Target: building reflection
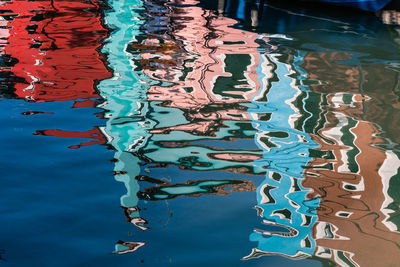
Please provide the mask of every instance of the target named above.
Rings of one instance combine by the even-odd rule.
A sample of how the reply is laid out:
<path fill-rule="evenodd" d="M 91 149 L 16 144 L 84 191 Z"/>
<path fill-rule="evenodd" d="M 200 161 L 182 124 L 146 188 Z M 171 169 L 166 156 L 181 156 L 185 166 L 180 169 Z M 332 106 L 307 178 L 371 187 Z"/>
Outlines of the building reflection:
<path fill-rule="evenodd" d="M 261 86 L 260 96 L 265 98 L 254 97 L 254 112 L 271 112 L 266 121 L 260 120 L 256 114 L 253 119 L 257 129 L 256 141 L 265 152 L 263 159 L 255 161 L 268 166 L 267 178 L 258 188 L 258 213 L 263 219 L 263 225 L 254 230 L 249 239 L 259 242 L 247 259 L 276 254 L 295 259 L 309 257 L 342 266 L 366 266 L 373 265 L 392 266 L 398 262 L 399 243 L 398 198 L 397 194 L 399 165 L 398 138 L 391 127 L 397 128 L 395 120 L 390 122 L 385 114 L 398 114 L 398 71 L 395 65 L 386 61 L 385 57 L 373 62 L 358 57 L 357 51 L 347 52 L 342 51 L 334 52 L 306 51 L 299 49 L 278 49 L 275 53 L 267 52 L 258 75 L 268 82 Z M 290 140 L 295 133 L 305 137 Z M 284 92 L 283 98 L 278 102 L 279 94 Z"/>
<path fill-rule="evenodd" d="M 197 2 L 179 1 L 186 8 L 171 7 L 173 14 L 165 19 L 165 32 L 154 26 L 152 37 L 129 47 L 136 53 L 147 49 L 141 65 L 147 75 L 160 83 L 149 87 L 148 99 L 155 115 L 149 114 L 156 123 L 151 130 L 151 141 L 143 149 L 146 160 L 154 167 L 166 167 L 172 163 L 185 170 L 223 169 L 236 172 L 245 165 L 241 159 L 254 165 L 253 173 L 267 169 L 266 179 L 257 189 L 258 204 L 257 209 L 264 222 L 249 238 L 259 244 L 246 259 L 275 254 L 297 259 L 309 257 L 339 265 L 365 265 L 371 262 L 389 265 L 397 260 L 399 241 L 396 189 L 399 159 L 397 155 L 397 138 L 381 114 L 397 113 L 397 68 L 389 63 L 385 54 L 375 62 L 360 57 L 351 51 L 321 52 L 322 48 L 304 50 L 275 47 L 279 41 L 294 44 L 303 42 L 314 43 L 308 39 L 294 39 L 289 36 L 260 34 L 227 27 L 234 24 L 234 20 L 224 17 L 218 17 L 213 13 L 200 16 Z M 208 190 L 201 187 L 203 180 L 150 187 L 139 193 L 140 198 L 152 200 L 170 199 L 179 195 L 197 195 Z M 259 151 L 210 151 L 210 147 L 196 144 L 210 140 L 231 140 L 255 136 Z M 250 18 L 249 26 L 256 27 L 261 12 L 252 5 L 247 14 L 237 14 L 245 19 Z M 244 123 L 252 122 L 248 135 L 238 135 L 240 130 L 233 132 L 226 129 Z M 152 1 L 154 21 L 161 22 L 161 13 Z M 353 37 L 344 37 L 343 46 L 351 41 Z M 219 13 L 228 12 L 219 2 Z M 375 88 L 385 88 L 387 94 L 383 94 Z M 379 251 L 373 249 L 375 243 L 380 243 Z M 333 22 L 333 27 L 340 28 L 340 22 Z M 328 41 L 325 46 L 332 50 L 332 44 Z M 389 131 L 382 132 L 381 124 Z M 253 108 L 247 108 L 251 100 Z M 234 166 L 226 165 L 230 160 Z M 179 26 L 173 27 L 178 20 Z"/>
<path fill-rule="evenodd" d="M 312 134 L 313 138 L 321 147 L 315 151 L 320 155 L 331 155 L 316 158 L 308 165 L 305 174 L 304 186 L 314 189 L 314 195 L 322 199 L 318 212 L 318 222 L 315 226 L 314 234 L 317 244 L 316 255 L 320 257 L 330 259 L 341 265 L 352 263 L 353 265 L 366 266 L 372 264 L 387 266 L 392 265 L 399 261 L 398 254 L 400 237 L 398 219 L 397 199 L 393 192 L 398 185 L 398 174 L 400 163 L 398 152 L 387 147 L 388 141 L 382 134 L 382 130 L 377 123 L 380 119 L 375 113 L 380 110 L 384 113 L 393 107 L 382 108 L 378 103 L 391 103 L 385 99 L 390 96 L 380 95 L 374 90 L 378 86 L 390 89 L 394 79 L 390 80 L 378 80 L 379 75 L 390 77 L 390 75 L 381 75 L 386 71 L 380 63 L 366 66 L 348 66 L 336 63 L 334 67 L 336 75 L 333 77 L 339 77 L 342 72 L 347 79 L 343 84 L 349 89 L 345 91 L 337 90 L 332 86 L 330 92 L 323 92 L 325 86 L 315 86 L 313 91 L 324 96 L 325 104 L 323 108 L 325 121 L 324 126 Z M 316 58 L 332 57 L 329 53 L 320 53 L 312 56 L 315 65 L 324 68 L 323 60 L 318 64 Z M 310 74 L 314 73 L 307 68 L 307 58 L 305 58 L 305 68 Z M 338 84 L 333 82 L 328 80 L 328 84 Z M 359 83 L 363 78 L 365 83 Z M 389 95 L 395 93 L 389 91 Z M 319 74 L 315 73 L 316 79 Z"/>
<path fill-rule="evenodd" d="M 260 69 L 259 75 L 265 77 L 262 89 L 253 99 L 254 108 L 250 110 L 255 127 L 258 131 L 255 137 L 256 142 L 264 152 L 263 158 L 254 163 L 258 165 L 266 166 L 268 170 L 265 181 L 257 188 L 257 197 L 258 203 L 256 207 L 259 216 L 263 218 L 261 227 L 255 229 L 249 240 L 258 242 L 257 246 L 245 259 L 249 259 L 267 255 L 280 255 L 295 259 L 300 259 L 311 256 L 315 249 L 315 242 L 312 236 L 313 226 L 317 219 L 316 209 L 319 205 L 319 198 L 310 199 L 306 196 L 313 191 L 303 186 L 303 167 L 312 161 L 309 151 L 319 146 L 304 129 L 303 125 L 299 124 L 299 119 L 309 112 L 305 106 L 308 92 L 299 88 L 292 77 L 297 71 L 302 58 L 301 54 L 295 54 L 289 62 L 282 60 L 283 55 L 279 54 L 268 53 L 263 56 L 264 60 Z"/>
<path fill-rule="evenodd" d="M 379 101 L 383 96 L 369 96 L 366 83 L 361 94 L 357 84 L 348 85 L 349 90 L 336 92 L 325 85 L 308 86 L 308 90 L 294 86 L 299 83 L 281 70 L 295 70 L 297 66 L 308 72 L 308 79 L 319 80 L 326 76 L 318 76 L 309 68 L 311 59 L 316 69 L 320 70 L 325 62 L 324 57 L 329 55 L 320 54 L 321 59 L 317 59 L 318 54 L 305 54 L 300 61 L 296 52 L 290 64 L 278 56 L 268 53 L 265 57 L 273 60 L 265 61 L 262 75 L 269 77 L 277 76 L 279 81 L 266 86 L 253 101 L 256 108 L 249 111 L 256 114 L 253 119 L 258 130 L 256 141 L 265 151 L 263 159 L 255 162 L 268 166 L 267 178 L 258 188 L 258 213 L 263 219 L 263 226 L 254 230 L 250 238 L 259 244 L 246 259 L 276 254 L 296 259 L 308 257 L 331 261 L 341 266 L 366 266 L 370 264 L 389 266 L 397 262 L 399 243 L 398 198 L 395 192 L 398 185 L 399 158 L 397 150 L 387 149 L 388 139 L 382 136 L 382 130 L 377 124 L 368 120 L 375 114 L 367 112 L 377 104 L 372 97 Z M 266 121 L 260 120 L 258 114 L 262 111 L 272 113 Z M 349 66 L 344 72 L 350 81 L 353 66 Z M 267 101 L 258 101 L 264 93 Z M 375 81 L 365 73 L 365 80 Z M 374 75 L 380 72 L 370 72 Z"/>
<path fill-rule="evenodd" d="M 151 175 L 155 169 L 176 166 L 182 171 L 189 170 L 205 171 L 212 170 L 221 170 L 236 173 L 256 174 L 265 173 L 264 168 L 253 166 L 253 160 L 261 158 L 260 150 L 255 146 L 251 150 L 229 144 L 244 139 L 251 141 L 255 132 L 251 125 L 251 121 L 246 112 L 251 98 L 258 90 L 257 74 L 255 69 L 259 60 L 257 46 L 254 42 L 258 35 L 229 29 L 236 21 L 228 18 L 221 19 L 210 11 L 204 16 L 195 1 L 183 1 L 178 3 L 188 7 L 167 6 L 161 1 L 138 1 L 129 4 L 116 1 L 110 1 L 111 10 L 105 13 L 105 20 L 108 26 L 115 29 L 103 48 L 110 66 L 114 71 L 114 77 L 101 82 L 98 87 L 100 94 L 106 101 L 98 106 L 105 109 L 106 126 L 101 129 L 108 142 L 115 150 L 115 179 L 125 184 L 127 192 L 121 199 L 121 206 L 128 221 L 141 230 L 148 230 L 148 222 L 140 216 L 139 199 L 148 200 L 164 200 L 182 196 L 200 196 L 204 194 L 227 195 L 233 192 L 247 192 L 255 190 L 253 182 L 245 179 L 206 179 L 176 182 L 174 176 L 169 183 L 162 177 Z M 128 246 L 121 241 L 117 244 L 115 254 L 133 252 L 141 246 Z M 156 185 L 139 191 L 139 184 L 144 182 Z"/>
<path fill-rule="evenodd" d="M 2 39 L 0 57 L 1 55 L 0 74 L 0 95 L 4 97 L 23 99 L 36 102 L 75 100 L 74 108 L 83 107 L 93 107 L 97 104 L 99 96 L 95 88 L 99 81 L 110 77 L 111 75 L 104 64 L 103 59 L 98 50 L 107 32 L 101 21 L 101 10 L 104 6 L 100 0 L 89 3 L 82 1 L 36 1 L 27 3 L 26 1 L 7 1 L 2 3 L 1 28 L 0 32 Z M 58 129 L 37 130 L 36 134 L 63 137 L 84 138 L 93 140 L 71 147 L 75 148 L 93 144 L 106 144 L 106 139 L 98 128 L 86 131 L 66 131 Z"/>
<path fill-rule="evenodd" d="M 256 189 L 252 181 L 248 180 L 242 180 L 238 179 L 232 180 L 213 180 L 202 180 L 188 181 L 185 183 L 178 183 L 174 184 L 164 183 L 158 186 L 150 187 L 144 189 L 144 191 L 139 191 L 138 194 L 139 198 L 145 200 L 162 200 L 171 199 L 175 198 L 179 196 L 185 196 L 198 197 L 204 194 L 210 194 L 224 196 L 231 194 L 233 192 L 251 192 L 256 190 Z M 230 189 L 226 189 L 229 187 Z"/>
<path fill-rule="evenodd" d="M 259 85 L 255 68 L 258 66 L 259 59 L 256 42 L 257 34 L 245 32 L 230 27 L 237 22 L 232 19 L 218 16 L 210 10 L 202 15 L 202 9 L 196 5 L 198 1 L 178 1 L 175 3 L 186 7 L 171 6 L 170 16 L 164 16 L 162 2 L 153 2 L 148 5 L 148 13 L 151 17 L 146 27 L 146 38 L 129 46 L 133 53 L 141 53 L 140 65 L 148 76 L 160 83 L 149 87 L 148 100 L 155 114 L 149 114 L 157 124 L 151 131 L 152 141 L 145 148 L 145 155 L 149 162 L 166 165 L 176 165 L 183 169 L 202 170 L 215 170 L 222 169 L 235 172 L 248 173 L 261 173 L 266 171 L 253 166 L 252 161 L 262 156 L 257 148 L 251 150 L 218 148 L 224 145 L 230 147 L 229 143 L 241 139 L 250 139 L 255 134 L 246 111 L 252 96 L 257 92 Z M 160 21 L 164 23 L 165 27 L 160 27 Z M 157 26 L 153 27 L 153 21 Z M 214 146 L 205 145 L 210 143 Z"/>
<path fill-rule="evenodd" d="M 107 33 L 101 22 L 101 2 L 95 1 L 89 4 L 83 1 L 36 1 L 27 3 L 26 1 L 7 1 L 2 3 L 2 37 L 7 41 L 2 44 L 2 58 L 4 62 L 0 68 L 3 76 L 2 86 L 7 88 L 9 94 L 17 98 L 23 98 L 29 101 L 48 101 L 75 100 L 81 98 L 96 98 L 95 84 L 100 80 L 110 77 L 110 73 L 106 68 L 98 51 L 102 41 Z"/>
<path fill-rule="evenodd" d="M 135 178 L 140 174 L 140 159 L 136 153 L 148 142 L 149 135 L 148 131 L 154 123 L 146 117 L 148 110 L 148 105 L 146 101 L 146 96 L 151 80 L 140 71 L 135 71 L 135 67 L 138 57 L 127 52 L 127 44 L 142 34 L 140 28 L 144 26 L 145 20 L 139 20 L 143 9 L 143 2 L 139 0 L 133 2 L 109 1 L 110 9 L 105 12 L 105 20 L 112 31 L 103 48 L 102 52 L 106 54 L 109 66 L 114 72 L 114 77 L 101 81 L 97 88 L 104 99 L 103 103 L 97 106 L 105 110 L 104 116 L 107 120 L 105 127 L 101 127 L 102 134 L 107 137 L 107 142 L 115 151 L 113 162 L 115 162 L 114 171 L 114 178 L 125 185 L 126 193 L 120 198 L 120 204 L 128 223 L 143 231 L 148 229 L 147 221 L 141 217 L 137 194 L 140 186 Z M 120 241 L 116 244 L 114 254 L 132 253 L 147 243 L 140 241 Z"/>
<path fill-rule="evenodd" d="M 385 42 L 376 63 L 367 46 L 355 47 L 361 42 L 348 35 L 354 24 L 307 16 L 299 16 L 268 6 L 273 30 L 264 28 L 265 5 L 251 1 L 217 1 L 217 12 L 203 9 L 197 0 L 176 0 L 172 4 L 161 0 L 124 2 L 109 0 L 110 9 L 104 11 L 104 21 L 113 29 L 102 50 L 113 73 L 112 78 L 97 51 L 107 32 L 101 22 L 100 3 L 89 4 L 78 2 L 33 2 L 29 7 L 21 2 L 4 2 L 4 8 L 13 11 L 2 15 L 1 26 L 1 93 L 3 97 L 21 98 L 31 101 L 87 100 L 75 102 L 74 107 L 101 107 L 104 111 L 105 125 L 85 132 L 48 129 L 35 133 L 41 135 L 85 138 L 90 140 L 70 148 L 106 143 L 115 149 L 114 162 L 115 179 L 123 183 L 127 190 L 120 200 L 122 211 L 128 222 L 141 230 L 148 230 L 149 222 L 141 216 L 140 200 L 167 200 L 182 196 L 198 197 L 205 194 L 228 195 L 234 192 L 257 191 L 257 210 L 262 222 L 249 237 L 257 244 L 247 259 L 270 255 L 281 255 L 295 259 L 310 257 L 339 265 L 388 265 L 399 262 L 399 185 L 398 118 L 389 114 L 399 114 L 399 69 L 387 56 L 394 48 Z M 237 175 L 237 179 L 204 178 L 196 180 L 183 178 L 188 171 L 219 171 Z M 146 241 L 120 241 L 116 243 L 115 254 L 131 253 L 144 246 Z M 305 33 L 301 26 L 315 20 L 327 22 L 315 30 L 321 35 Z M 158 169 L 178 168 L 182 181 L 174 176 L 168 182 Z M 256 188 L 253 182 L 240 175 L 266 175 L 265 180 Z M 340 38 L 340 44 L 324 39 L 332 28 Z M 239 18 L 243 23 L 245 30 L 235 27 Z M 282 35 L 287 29 L 283 25 L 292 27 L 291 35 Z M 140 184 L 147 182 L 152 186 L 140 189 Z M 317 44 L 312 40 L 318 37 L 323 41 Z M 95 101 L 99 96 L 105 101 Z"/>
<path fill-rule="evenodd" d="M 143 230 L 147 229 L 145 220 L 141 218 L 137 206 L 137 182 L 126 174 L 138 172 L 138 158 L 127 152 L 129 149 L 133 150 L 133 143 L 139 141 L 145 135 L 140 132 L 136 135 L 132 134 L 132 126 L 126 124 L 131 116 L 141 110 L 135 104 L 140 105 L 137 99 L 131 97 L 131 87 L 136 81 L 128 58 L 125 65 L 119 66 L 123 61 L 116 61 L 112 53 L 107 57 L 114 70 L 128 75 L 110 85 L 107 79 L 112 75 L 104 63 L 104 58 L 99 52 L 109 30 L 103 26 L 103 10 L 108 10 L 102 2 L 97 0 L 88 2 L 81 1 L 11 1 L 2 3 L 3 11 L 0 20 L 2 28 L 0 32 L 2 38 L 0 74 L 1 72 L 1 96 L 36 102 L 74 100 L 73 108 L 95 107 L 100 106 L 109 111 L 106 115 L 108 122 L 105 127 L 95 127 L 87 131 L 69 131 L 58 129 L 37 130 L 35 134 L 48 136 L 84 139 L 89 140 L 69 147 L 74 148 L 98 144 L 111 144 L 117 151 L 114 161 L 116 166 L 114 171 L 116 179 L 126 184 L 127 192 L 121 199 L 121 205 L 130 222 Z M 119 31 L 114 31 L 112 40 L 107 49 L 117 49 L 124 60 L 124 43 L 119 43 L 122 35 L 128 32 L 133 28 L 123 28 Z M 116 255 L 131 252 L 143 246 L 145 242 L 118 241 L 116 245 Z M 133 31 L 130 35 L 123 36 L 122 41 L 128 42 L 135 36 Z M 110 27 L 120 23 L 111 20 L 116 17 L 108 16 Z M 142 127 L 133 123 L 133 130 L 139 131 Z M 41 112 L 25 112 L 25 115 L 37 114 Z M 129 11 L 128 4 L 120 7 Z M 106 102 L 100 101 L 101 96 Z M 116 88 L 121 90 L 114 93 Z M 125 22 L 124 26 L 132 21 Z"/>

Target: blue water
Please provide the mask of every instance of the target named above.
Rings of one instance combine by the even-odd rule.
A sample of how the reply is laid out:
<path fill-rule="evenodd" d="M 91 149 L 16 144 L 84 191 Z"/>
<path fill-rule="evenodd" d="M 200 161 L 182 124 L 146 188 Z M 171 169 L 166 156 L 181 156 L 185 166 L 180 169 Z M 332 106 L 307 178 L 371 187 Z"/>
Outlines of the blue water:
<path fill-rule="evenodd" d="M 395 266 L 400 256 L 399 178 L 400 158 L 398 127 L 400 90 L 399 25 L 387 23 L 387 10 L 378 15 L 358 10 L 337 7 L 246 1 L 110 1 L 104 2 L 35 2 L 35 9 L 27 8 L 27 2 L 10 2 L 2 9 L 0 52 L 1 59 L 0 72 L 1 147 L 0 212 L 0 264 L 9 266 L 269 266 Z"/>

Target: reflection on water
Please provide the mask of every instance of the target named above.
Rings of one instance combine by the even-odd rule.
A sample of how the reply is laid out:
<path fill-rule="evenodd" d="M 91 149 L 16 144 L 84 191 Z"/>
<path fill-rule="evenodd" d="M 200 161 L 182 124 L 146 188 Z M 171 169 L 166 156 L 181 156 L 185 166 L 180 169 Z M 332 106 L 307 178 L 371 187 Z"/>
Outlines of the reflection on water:
<path fill-rule="evenodd" d="M 103 63 L 97 51 L 107 33 L 100 20 L 102 3 L 96 0 L 90 3 L 75 1 L 35 1 L 28 4 L 24 1 L 5 1 L 1 3 L 1 33 L 2 41 L 1 60 L 2 96 L 23 98 L 29 101 L 48 101 L 71 100 L 82 98 L 92 98 L 98 96 L 94 89 L 94 85 L 100 80 L 110 77 L 109 73 Z"/>
<path fill-rule="evenodd" d="M 98 2 L 32 2 L 31 6 L 19 1 L 2 3 L 1 36 L 0 95 L 4 98 L 20 98 L 34 102 L 75 100 L 72 108 L 97 107 L 104 111 L 96 115 L 104 119 L 102 125 L 91 125 L 76 129 L 36 129 L 35 135 L 85 139 L 69 148 L 82 148 L 89 145 L 106 144 L 115 151 L 112 161 L 115 180 L 124 184 L 126 191 L 119 200 L 123 215 L 133 226 L 133 237 L 116 237 L 114 254 L 141 254 L 152 243 L 161 242 L 152 236 L 169 230 L 154 207 L 184 199 L 192 204 L 193 197 L 228 197 L 233 200 L 246 193 L 252 194 L 259 222 L 248 226 L 249 243 L 253 248 L 248 255 L 225 255 L 238 264 L 256 264 L 271 254 L 299 260 L 310 258 L 327 265 L 354 266 L 391 266 L 399 262 L 400 232 L 399 127 L 400 109 L 398 28 L 383 10 L 378 17 L 368 13 L 340 12 L 334 8 L 323 14 L 310 7 L 303 9 L 260 1 L 135 0 L 130 2 L 109 0 L 106 4 Z M 53 113 L 29 110 L 21 114 L 38 116 Z"/>
<path fill-rule="evenodd" d="M 189 181 L 184 184 L 164 185 L 145 189 L 145 192 L 139 192 L 138 195 L 140 199 L 149 200 L 162 200 L 174 198 L 178 196 L 193 196 L 197 197 L 204 194 L 228 195 L 232 192 L 244 192 L 255 191 L 254 185 L 251 181 L 243 180 L 197 180 L 195 181 Z M 227 185 L 228 186 L 233 189 L 230 190 L 226 189 Z"/>
<path fill-rule="evenodd" d="M 234 21 L 226 18 L 227 22 L 222 22 L 211 12 L 205 16 L 201 14 L 201 8 L 195 6 L 182 8 L 178 8 L 173 20 L 164 15 L 168 10 L 163 2 L 139 2 L 132 6 L 109 2 L 114 11 L 106 13 L 105 19 L 108 25 L 116 27 L 104 48 L 114 72 L 114 78 L 101 82 L 99 88 L 101 95 L 107 100 L 100 106 L 107 110 L 106 117 L 108 121 L 104 131 L 110 143 L 117 151 L 115 157 L 116 165 L 115 169 L 116 179 L 125 183 L 128 192 L 120 201 L 129 220 L 142 230 L 146 230 L 146 220 L 139 216 L 138 197 L 146 200 L 169 199 L 181 195 L 200 195 L 206 193 L 225 195 L 232 191 L 225 189 L 226 185 L 232 187 L 234 192 L 255 190 L 253 182 L 245 180 L 217 180 L 213 179 L 190 181 L 147 188 L 139 192 L 138 180 L 153 184 L 166 184 L 165 177 L 148 177 L 149 168 L 166 168 L 170 165 L 176 165 L 183 170 L 224 170 L 241 173 L 252 173 L 265 172 L 262 168 L 254 167 L 252 163 L 254 159 L 262 157 L 257 148 L 247 150 L 221 147 L 224 142 L 246 138 L 251 140 L 254 133 L 248 117 L 244 112 L 247 108 L 243 103 L 248 103 L 255 90 L 251 88 L 242 72 L 246 70 L 246 65 L 234 71 L 243 77 L 232 79 L 224 69 L 226 52 L 210 42 L 229 42 L 243 35 L 240 29 L 221 38 L 212 37 L 212 33 L 215 29 L 203 25 L 214 21 L 220 23 L 214 26 L 222 32 L 226 23 Z M 229 52 L 233 61 L 244 59 L 250 64 L 250 57 L 243 54 L 237 55 L 234 50 Z M 217 140 L 214 146 L 200 144 L 205 140 Z M 148 16 L 147 20 L 132 24 L 140 16 Z M 127 12 L 126 21 L 121 20 L 120 11 Z M 243 49 L 243 45 L 230 44 L 234 48 Z M 232 92 L 229 86 L 241 86 Z M 188 21 L 195 14 L 196 23 Z M 246 95 L 238 94 L 241 90 L 249 91 Z M 146 168 L 140 169 L 139 159 Z M 178 30 L 171 32 L 171 28 L 180 26 Z M 213 85 L 214 81 L 223 85 L 217 87 Z M 254 40 L 257 34 L 253 34 L 249 40 Z M 200 36 L 211 35 L 206 40 Z M 213 88 L 219 88 L 220 92 L 214 92 Z M 256 82 L 255 75 L 250 82 Z M 256 43 L 252 49 L 256 53 Z M 134 83 L 136 90 L 131 90 Z"/>
<path fill-rule="evenodd" d="M 311 199 L 307 198 L 307 194 L 313 191 L 302 186 L 304 168 L 312 159 L 309 152 L 318 147 L 317 143 L 305 132 L 304 122 L 311 113 L 306 104 L 309 99 L 307 88 L 300 88 L 295 85 L 295 80 L 289 76 L 298 74 L 297 70 L 302 62 L 301 54 L 293 55 L 291 62 L 283 62 L 278 59 L 283 55 L 270 53 L 262 56 L 263 60 L 259 69 L 259 76 L 264 78 L 260 93 L 253 98 L 254 108 L 250 111 L 254 116 L 253 121 L 257 132 L 255 139 L 264 152 L 263 158 L 254 163 L 259 165 L 266 166 L 268 170 L 266 180 L 258 187 L 257 196 L 258 203 L 257 208 L 259 215 L 263 217 L 263 223 L 267 229 L 257 228 L 249 238 L 253 241 L 257 241 L 258 245 L 246 259 L 272 254 L 277 254 L 299 259 L 312 255 L 315 248 L 315 242 L 312 237 L 312 228 L 316 220 L 316 212 L 319 202 L 319 198 Z M 256 115 L 268 111 L 271 115 L 266 119 Z"/>
<path fill-rule="evenodd" d="M 109 78 L 110 74 L 103 62 L 103 57 L 96 51 L 101 46 L 101 42 L 105 37 L 107 32 L 100 19 L 103 3 L 96 1 L 89 3 L 70 1 L 57 2 L 45 1 L 37 1 L 27 4 L 23 1 L 9 1 L 2 3 L 1 28 L 0 32 L 2 39 L 0 55 L 1 59 L 0 69 L 1 77 L 0 95 L 4 98 L 20 98 L 34 102 L 76 100 L 73 107 L 91 107 L 95 105 L 98 97 L 95 87 L 99 80 Z M 106 142 L 98 128 L 94 128 L 91 130 L 82 132 L 78 131 L 65 131 L 58 129 L 39 130 L 35 134 L 42 135 L 94 139 L 71 148 L 95 144 L 102 144 Z M 40 111 L 25 111 L 24 115 L 40 114 Z M 77 99 L 87 99 L 82 102 Z"/>
<path fill-rule="evenodd" d="M 262 174 L 266 171 L 266 180 L 257 188 L 258 202 L 257 209 L 264 222 L 250 236 L 250 241 L 257 241 L 258 245 L 246 259 L 275 254 L 283 255 L 292 258 L 316 257 L 322 260 L 328 259 L 340 265 L 365 265 L 369 262 L 392 263 L 398 249 L 398 227 L 395 223 L 397 207 L 388 189 L 395 183 L 399 160 L 395 150 L 379 148 L 389 145 L 390 131 L 386 132 L 387 137 L 378 137 L 384 133 L 377 125 L 390 111 L 384 103 L 392 102 L 393 97 L 371 90 L 377 88 L 388 88 L 391 95 L 397 93 L 397 68 L 386 50 L 381 50 L 378 57 L 372 58 L 370 47 L 375 47 L 374 33 L 355 24 L 310 16 L 303 20 L 325 20 L 325 29 L 314 29 L 325 37 L 327 29 L 354 48 L 343 45 L 338 51 L 333 51 L 331 42 L 317 44 L 307 43 L 297 46 L 303 29 L 296 29 L 295 34 L 279 35 L 262 34 L 231 28 L 237 21 L 200 8 L 195 1 L 183 1 L 170 6 L 163 2 L 143 2 L 149 20 L 140 28 L 143 32 L 127 45 L 126 51 L 134 57 L 135 74 L 144 73 L 139 83 L 148 85 L 145 103 L 141 97 L 143 107 L 148 104 L 146 117 L 149 121 L 133 122 L 148 131 L 129 143 L 136 144 L 140 139 L 140 156 L 147 168 L 166 168 L 172 164 L 184 170 L 212 170 L 221 169 L 229 172 Z M 238 187 L 243 191 L 253 190 L 251 181 L 200 180 L 174 184 L 145 175 L 139 176 L 131 170 L 123 174 L 157 185 L 138 192 L 139 199 L 152 200 L 170 199 L 179 196 L 199 196 L 203 193 L 220 193 L 219 186 L 242 183 L 251 185 Z M 252 4 L 241 13 L 237 13 L 237 18 L 250 20 L 250 27 L 256 27 L 261 16 L 256 5 Z M 247 150 L 245 146 L 233 149 L 223 148 L 223 142 L 249 138 L 254 136 L 258 149 Z M 357 51 L 353 41 L 363 35 L 373 39 Z M 381 243 L 379 256 L 369 253 L 377 242 Z M 396 49 L 392 43 L 383 43 L 392 50 Z M 383 110 L 377 119 L 376 109 Z M 391 106 L 397 111 L 397 101 Z M 377 202 L 377 195 L 382 195 L 382 200 Z M 235 5 L 230 2 L 230 13 Z M 210 145 L 204 140 L 215 140 Z M 330 48 L 327 52 L 322 52 L 324 47 Z M 220 12 L 223 5 L 219 3 Z"/>

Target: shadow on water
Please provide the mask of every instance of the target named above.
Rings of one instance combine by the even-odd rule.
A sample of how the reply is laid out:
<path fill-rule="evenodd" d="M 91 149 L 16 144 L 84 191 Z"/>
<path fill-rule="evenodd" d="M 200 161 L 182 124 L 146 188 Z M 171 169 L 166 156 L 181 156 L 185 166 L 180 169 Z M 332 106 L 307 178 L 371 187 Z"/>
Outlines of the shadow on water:
<path fill-rule="evenodd" d="M 150 255 L 150 264 L 156 264 L 159 255 L 169 255 L 177 266 L 190 262 L 251 265 L 284 262 L 279 256 L 297 260 L 312 259 L 313 264 L 352 266 L 389 266 L 398 262 L 400 241 L 399 179 L 400 155 L 399 148 L 400 88 L 399 26 L 395 25 L 397 12 L 385 10 L 377 14 L 323 5 L 258 1 L 137 0 L 128 2 L 108 0 L 107 4 L 100 2 L 34 1 L 30 7 L 19 1 L 5 3 L 1 14 L 0 93 L 3 98 L 18 98 L 37 103 L 74 100 L 73 108 L 95 107 L 102 122 L 88 130 L 36 129 L 36 138 L 46 136 L 76 138 L 86 141 L 68 147 L 76 149 L 98 144 L 106 145 L 113 150 L 114 179 L 125 185 L 126 193 L 120 197 L 121 212 L 135 229 L 133 238 L 118 238 L 113 254 Z M 31 118 L 54 113 L 29 110 L 21 113 Z M 195 249 L 183 248 L 182 233 L 197 238 L 187 246 Z M 253 203 L 257 216 L 246 214 Z M 160 247 L 163 239 L 172 240 L 168 247 Z M 221 245 L 226 253 L 214 254 Z M 208 211 L 200 213 L 204 205 Z M 306 260 L 298 264 L 312 264 Z"/>

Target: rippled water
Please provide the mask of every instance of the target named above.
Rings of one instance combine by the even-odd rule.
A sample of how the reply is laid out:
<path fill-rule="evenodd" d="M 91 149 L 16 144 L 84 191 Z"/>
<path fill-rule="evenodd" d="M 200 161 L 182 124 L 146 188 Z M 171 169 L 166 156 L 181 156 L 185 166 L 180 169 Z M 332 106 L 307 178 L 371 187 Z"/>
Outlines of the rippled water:
<path fill-rule="evenodd" d="M 0 264 L 12 266 L 119 266 L 125 265 L 173 266 L 396 266 L 400 260 L 400 139 L 398 133 L 400 129 L 400 27 L 393 23 L 397 14 L 386 11 L 376 14 L 335 7 L 235 0 L 221 1 L 192 0 L 24 1 L 0 1 L 0 75 L 1 143 L 2 151 L 0 189 Z"/>

